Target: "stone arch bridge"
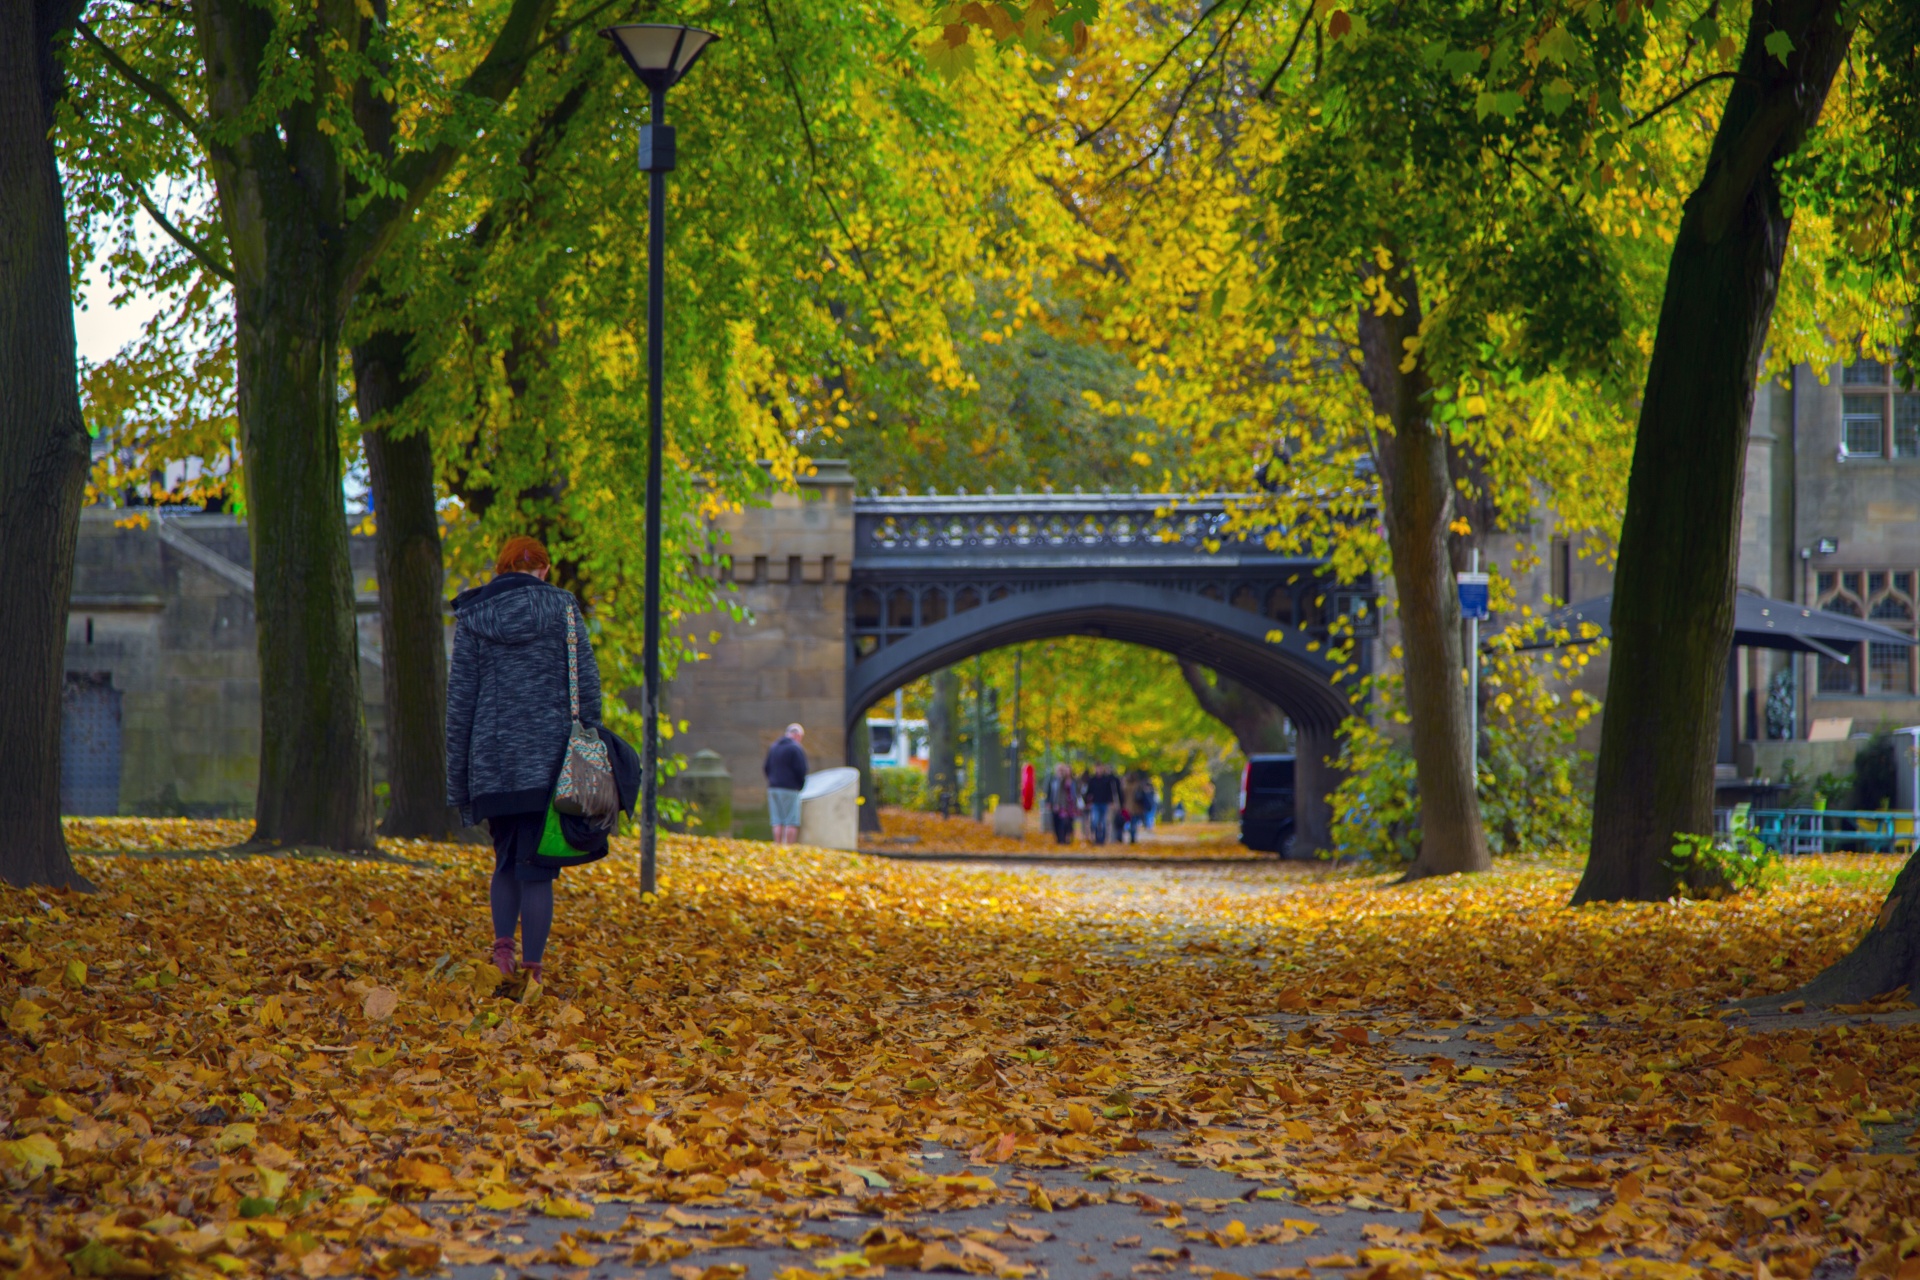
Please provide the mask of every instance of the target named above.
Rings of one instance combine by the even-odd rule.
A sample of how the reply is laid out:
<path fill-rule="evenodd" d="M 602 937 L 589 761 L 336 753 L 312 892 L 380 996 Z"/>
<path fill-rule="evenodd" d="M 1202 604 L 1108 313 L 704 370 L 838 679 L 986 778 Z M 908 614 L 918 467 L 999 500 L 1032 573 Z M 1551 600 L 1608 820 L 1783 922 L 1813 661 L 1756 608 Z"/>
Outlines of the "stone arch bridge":
<path fill-rule="evenodd" d="M 688 628 L 710 657 L 681 667 L 668 692 L 668 712 L 689 725 L 673 750 L 717 750 L 734 778 L 735 813 L 747 829 L 765 816 L 761 761 L 767 746 L 790 720 L 806 724 L 808 753 L 817 768 L 844 763 L 856 719 L 906 683 L 981 652 L 1029 640 L 1081 634 L 1137 643 L 1197 661 L 1263 694 L 1289 714 L 1301 744 L 1298 829 L 1310 845 L 1324 842 L 1332 733 L 1349 708 L 1347 692 L 1324 652 L 1332 618 L 1350 615 L 1363 630 L 1376 615 L 1369 583 L 1334 585 L 1324 563 L 1221 537 L 1228 499 L 1177 495 L 1052 494 L 881 496 L 857 498 L 844 464 L 820 461 L 797 493 L 722 520 L 727 537 L 718 573 L 750 621 L 720 615 L 694 620 Z"/>

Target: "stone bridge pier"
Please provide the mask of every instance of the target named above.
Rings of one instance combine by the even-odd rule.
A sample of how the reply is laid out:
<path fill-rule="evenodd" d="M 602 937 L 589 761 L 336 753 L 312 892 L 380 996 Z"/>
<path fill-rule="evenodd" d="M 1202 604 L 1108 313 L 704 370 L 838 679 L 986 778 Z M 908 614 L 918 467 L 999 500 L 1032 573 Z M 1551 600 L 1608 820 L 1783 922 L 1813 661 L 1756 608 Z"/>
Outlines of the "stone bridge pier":
<path fill-rule="evenodd" d="M 1223 537 L 1230 497 L 1200 495 L 966 494 L 855 498 L 845 463 L 819 462 L 797 492 L 719 521 L 726 555 L 718 571 L 731 599 L 750 614 L 741 621 L 721 612 L 687 622 L 708 658 L 682 666 L 667 693 L 667 709 L 690 726 L 673 750 L 719 752 L 733 776 L 737 827 L 750 832 L 766 822 L 761 764 L 766 748 L 790 721 L 801 721 L 814 768 L 843 763 L 857 718 L 902 685 L 989 649 L 1074 633 L 1141 644 L 1196 661 L 1258 691 L 1288 712 L 1299 740 L 1297 847 L 1325 847 L 1334 731 L 1349 709 L 1346 681 L 1366 674 L 1366 661 L 1344 678 L 1325 657 L 1332 621 L 1343 614 L 1366 636 L 1377 618 L 1371 584 L 1335 584 L 1322 561 L 1268 551 L 1262 544 Z"/>

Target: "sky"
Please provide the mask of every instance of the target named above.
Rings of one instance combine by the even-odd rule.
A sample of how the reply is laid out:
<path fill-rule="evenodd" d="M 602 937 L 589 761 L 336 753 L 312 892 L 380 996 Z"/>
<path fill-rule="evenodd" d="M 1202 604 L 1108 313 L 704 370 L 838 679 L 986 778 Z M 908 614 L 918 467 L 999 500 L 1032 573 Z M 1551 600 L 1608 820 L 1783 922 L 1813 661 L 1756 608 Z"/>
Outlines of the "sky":
<path fill-rule="evenodd" d="M 141 293 L 129 298 L 125 306 L 117 308 L 112 305 L 113 294 L 107 283 L 101 259 L 97 259 L 88 266 L 84 287 L 84 304 L 77 302 L 74 311 L 78 354 L 92 364 L 101 364 L 138 337 L 143 327 L 159 309 L 163 300 L 156 295 Z"/>

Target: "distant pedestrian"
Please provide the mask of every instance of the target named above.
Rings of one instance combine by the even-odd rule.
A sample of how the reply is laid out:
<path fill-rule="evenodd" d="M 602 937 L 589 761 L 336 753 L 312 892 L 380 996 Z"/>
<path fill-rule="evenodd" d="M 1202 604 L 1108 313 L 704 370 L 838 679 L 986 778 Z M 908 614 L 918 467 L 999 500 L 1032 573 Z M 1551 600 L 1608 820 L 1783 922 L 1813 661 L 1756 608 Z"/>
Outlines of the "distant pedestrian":
<path fill-rule="evenodd" d="M 1070 766 L 1061 762 L 1047 781 L 1045 801 L 1049 819 L 1056 842 L 1062 846 L 1070 842 L 1079 810 L 1076 785 Z"/>
<path fill-rule="evenodd" d="M 800 724 L 793 722 L 769 749 L 763 767 L 768 790 L 768 803 L 773 839 L 776 844 L 793 844 L 797 842 L 801 820 L 801 793 L 808 773 L 808 761 L 802 745 L 804 730 Z"/>
<path fill-rule="evenodd" d="M 1149 831 L 1153 829 L 1154 817 L 1157 806 L 1157 797 L 1148 774 L 1142 772 L 1136 777 L 1130 809 L 1137 825 Z"/>
<path fill-rule="evenodd" d="M 528 536 L 515 536 L 502 546 L 491 581 L 456 596 L 454 648 L 449 670 L 446 731 L 448 800 L 468 826 L 485 819 L 497 855 L 489 893 L 494 936 L 492 959 L 504 977 L 522 967 L 539 982 L 554 909 L 553 885 L 560 867 L 536 858 L 571 727 L 568 649 L 571 636 L 577 656 L 580 721 L 598 727 L 602 713 L 601 687 L 592 647 L 572 593 L 546 583 L 552 563 L 542 544 Z M 514 957 L 516 924 L 524 963 L 517 966 Z"/>
<path fill-rule="evenodd" d="M 1122 790 L 1120 781 L 1115 775 L 1111 765 L 1102 763 L 1096 769 L 1086 788 L 1085 797 L 1089 812 L 1088 824 L 1091 840 L 1096 845 L 1103 845 L 1107 838 L 1109 817 L 1122 801 Z"/>

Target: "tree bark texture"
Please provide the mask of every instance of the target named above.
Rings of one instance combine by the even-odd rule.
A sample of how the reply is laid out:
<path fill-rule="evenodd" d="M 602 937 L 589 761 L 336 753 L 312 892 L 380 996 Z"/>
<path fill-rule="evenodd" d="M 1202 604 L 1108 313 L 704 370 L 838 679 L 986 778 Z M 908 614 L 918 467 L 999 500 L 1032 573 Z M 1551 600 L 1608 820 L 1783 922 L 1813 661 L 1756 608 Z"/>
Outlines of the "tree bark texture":
<path fill-rule="evenodd" d="M 1755 385 L 1791 225 L 1776 173 L 1815 122 L 1852 33 L 1844 0 L 1778 0 L 1753 7 L 1744 52 L 1699 187 L 1686 202 L 1676 237 L 1638 425 L 1613 594 L 1613 644 L 1597 773 L 1590 859 L 1573 901 L 1664 900 L 1677 886 L 1669 864 L 1675 834 L 1710 832 L 1720 702 L 1731 642 L 1746 451 Z M 1794 43 L 1784 67 L 1763 45 L 1777 28 Z"/>
<path fill-rule="evenodd" d="M 457 813 L 446 804 L 445 693 L 447 684 L 442 543 L 435 497 L 435 465 L 431 440 L 424 428 L 396 438 L 388 427 L 388 416 L 419 383 L 406 375 L 408 335 L 380 328 L 352 349 L 356 394 L 374 502 L 376 567 L 381 604 L 383 678 L 386 716 L 389 805 L 379 831 L 393 837 L 448 839 L 461 829 Z"/>
<path fill-rule="evenodd" d="M 79 515 L 91 450 L 80 407 L 63 193 L 50 134 L 64 81 L 55 55 L 79 7 L 73 0 L 0 0 L 0 168 L 0 562 L 8 566 L 8 602 L 0 611 L 0 843 L 0 874 L 9 884 L 91 888 L 72 867 L 60 822 L 61 725 L 66 631 Z"/>
<path fill-rule="evenodd" d="M 255 841 L 362 851 L 375 847 L 368 739 L 359 681 L 353 591 L 342 497 L 337 402 L 340 326 L 358 288 L 416 207 L 456 163 L 463 144 L 454 137 L 394 159 L 389 189 L 369 197 L 349 218 L 350 185 L 335 133 L 314 94 L 288 93 L 273 13 L 249 0 L 192 0 L 190 7 L 204 70 L 207 125 L 198 130 L 218 201 L 235 301 L 236 379 L 248 524 L 253 551 L 262 700 L 261 754 Z M 295 38 L 301 74 L 351 81 L 358 113 L 376 146 L 385 146 L 391 115 L 375 108 L 364 65 L 340 55 L 366 52 L 385 5 L 320 0 Z M 539 45 L 555 0 L 514 0 L 489 51 L 463 81 L 463 92 L 498 102 L 514 92 Z"/>
<path fill-rule="evenodd" d="M 1873 925 L 1852 951 L 1820 973 L 1800 990 L 1773 998 L 1769 1004 L 1801 999 L 1816 1005 L 1862 1002 L 1905 986 L 1911 991 L 1920 991 L 1920 856 L 1910 856 Z"/>
<path fill-rule="evenodd" d="M 364 851 L 376 848 L 367 732 L 359 678 L 353 589 L 342 495 L 337 410 L 340 272 L 332 236 L 343 212 L 344 175 L 330 143 L 296 107 L 279 131 L 260 126 L 212 148 L 212 168 L 231 260 L 235 308 L 236 384 L 248 529 L 253 556 L 262 720 L 255 842 Z M 211 116 L 236 121 L 249 113 L 271 35 L 271 15 L 244 0 L 197 0 L 196 8 Z"/>
<path fill-rule="evenodd" d="M 1421 329 L 1420 301 L 1414 276 L 1396 254 L 1395 265 L 1376 276 L 1387 310 L 1364 304 L 1357 315 L 1363 379 L 1376 414 L 1389 421 L 1378 446 L 1384 514 L 1401 624 L 1405 691 L 1420 797 L 1421 847 L 1407 878 L 1481 871 L 1491 867 L 1471 761 L 1459 604 L 1448 542 L 1455 492 L 1450 472 L 1448 441 L 1430 421 L 1429 381 L 1406 345 Z"/>

